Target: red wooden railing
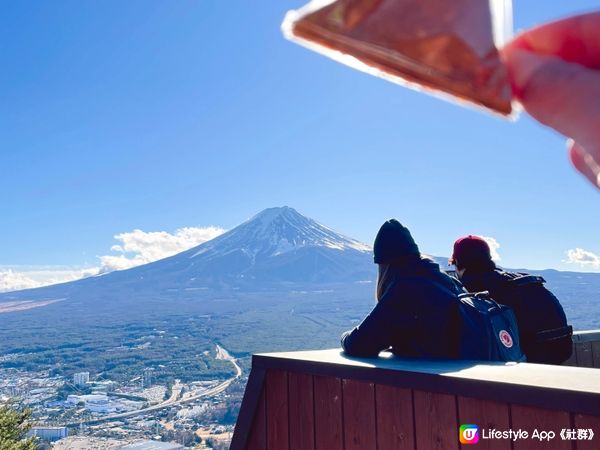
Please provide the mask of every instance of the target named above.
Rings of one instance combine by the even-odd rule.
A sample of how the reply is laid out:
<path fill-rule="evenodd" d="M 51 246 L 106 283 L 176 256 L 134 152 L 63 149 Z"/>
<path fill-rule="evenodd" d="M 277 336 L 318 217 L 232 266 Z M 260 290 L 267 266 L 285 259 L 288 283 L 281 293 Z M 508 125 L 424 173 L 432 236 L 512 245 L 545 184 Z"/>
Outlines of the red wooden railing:
<path fill-rule="evenodd" d="M 266 354 L 253 356 L 253 365 L 232 443 L 231 450 L 382 450 L 415 449 L 419 450 L 472 448 L 460 444 L 458 432 L 460 424 L 477 424 L 480 430 L 480 440 L 474 449 L 560 449 L 571 450 L 600 449 L 600 371 L 592 368 L 568 367 L 531 364 L 483 364 L 468 361 L 434 362 L 404 360 L 385 354 L 376 359 L 346 358 L 339 349 L 321 351 Z M 520 429 L 529 433 L 529 439 L 482 439 L 481 432 L 492 429 L 504 431 Z M 591 440 L 563 440 L 559 432 L 572 429 L 593 430 L 597 435 Z M 531 435 L 536 430 L 556 433 L 550 441 L 532 439 Z M 595 350 L 594 340 L 588 336 L 581 341 L 591 343 L 590 348 Z M 596 353 L 591 351 L 592 364 Z"/>

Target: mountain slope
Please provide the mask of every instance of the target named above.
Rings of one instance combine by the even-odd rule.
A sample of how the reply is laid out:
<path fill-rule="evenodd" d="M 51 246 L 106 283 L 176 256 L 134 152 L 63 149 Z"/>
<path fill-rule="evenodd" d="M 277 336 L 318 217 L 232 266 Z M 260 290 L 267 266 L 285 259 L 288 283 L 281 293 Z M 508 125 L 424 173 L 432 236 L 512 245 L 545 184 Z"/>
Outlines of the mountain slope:
<path fill-rule="evenodd" d="M 341 235 L 288 207 L 267 209 L 230 231 L 197 247 L 160 261 L 133 269 L 130 273 L 149 279 L 160 278 L 183 287 L 245 286 L 278 283 L 333 283 L 359 281 L 372 278 L 374 271 L 370 248 L 359 242 Z"/>
<path fill-rule="evenodd" d="M 80 296 L 103 292 L 111 298 L 136 296 L 141 293 L 150 291 L 155 294 L 168 291 L 216 288 L 262 288 L 289 283 L 305 285 L 314 284 L 346 283 L 373 279 L 375 273 L 371 250 L 368 246 L 338 233 L 300 214 L 291 207 L 268 208 L 235 228 L 214 239 L 184 252 L 143 266 L 68 283 L 0 295 L 0 300 L 28 297 L 32 299 Z"/>

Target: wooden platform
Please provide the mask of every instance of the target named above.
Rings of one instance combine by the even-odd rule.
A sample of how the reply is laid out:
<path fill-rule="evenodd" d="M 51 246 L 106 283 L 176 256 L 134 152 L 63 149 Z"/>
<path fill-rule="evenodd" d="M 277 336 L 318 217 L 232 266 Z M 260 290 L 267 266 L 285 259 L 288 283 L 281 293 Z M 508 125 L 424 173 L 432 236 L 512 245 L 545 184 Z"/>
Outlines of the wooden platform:
<path fill-rule="evenodd" d="M 460 449 L 458 431 L 460 424 L 477 424 L 480 429 L 512 430 L 523 429 L 532 433 L 535 429 L 556 432 L 555 438 L 549 442 L 534 440 L 480 439 L 476 449 L 600 449 L 600 369 L 529 364 L 484 364 L 466 361 L 445 362 L 401 359 L 385 353 L 374 359 L 348 358 L 338 349 L 329 350 L 255 355 L 250 376 L 232 443 L 231 450 L 337 450 Z M 598 435 L 591 441 L 564 441 L 560 436 L 561 429 L 592 428 Z"/>

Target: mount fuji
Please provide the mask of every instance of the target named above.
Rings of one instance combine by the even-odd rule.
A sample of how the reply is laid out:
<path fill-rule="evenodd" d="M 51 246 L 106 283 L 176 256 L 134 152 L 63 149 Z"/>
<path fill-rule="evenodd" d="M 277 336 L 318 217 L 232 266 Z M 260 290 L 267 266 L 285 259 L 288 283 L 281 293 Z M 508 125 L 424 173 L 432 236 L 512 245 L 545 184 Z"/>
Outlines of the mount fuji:
<path fill-rule="evenodd" d="M 26 298 L 30 299 L 82 297 L 101 292 L 111 298 L 122 296 L 131 298 L 131 293 L 151 292 L 155 294 L 184 290 L 188 291 L 212 289 L 257 289 L 286 285 L 303 285 L 349 283 L 374 279 L 375 273 L 371 248 L 363 243 L 342 235 L 288 207 L 284 206 L 266 209 L 240 225 L 214 239 L 191 249 L 158 261 L 133 268 L 62 284 L 15 292 L 0 294 L 0 300 Z"/>
<path fill-rule="evenodd" d="M 177 256 L 188 259 L 190 270 L 201 274 L 201 278 L 213 281 L 280 282 L 311 283 L 349 282 L 371 279 L 374 271 L 370 247 L 353 239 L 344 236 L 300 214 L 291 207 L 266 209 L 241 225 L 215 239 Z M 176 261 L 164 261 L 159 269 L 164 270 L 166 264 L 180 264 L 178 257 Z"/>
<path fill-rule="evenodd" d="M 373 279 L 374 271 L 371 249 L 366 245 L 338 233 L 302 215 L 291 207 L 277 207 L 264 210 L 242 224 L 214 239 L 177 255 L 127 271 L 112 274 L 114 278 L 123 276 L 143 278 L 146 283 L 156 280 L 187 288 L 201 287 L 256 286 L 284 283 L 297 283 L 301 284 L 349 282 Z"/>

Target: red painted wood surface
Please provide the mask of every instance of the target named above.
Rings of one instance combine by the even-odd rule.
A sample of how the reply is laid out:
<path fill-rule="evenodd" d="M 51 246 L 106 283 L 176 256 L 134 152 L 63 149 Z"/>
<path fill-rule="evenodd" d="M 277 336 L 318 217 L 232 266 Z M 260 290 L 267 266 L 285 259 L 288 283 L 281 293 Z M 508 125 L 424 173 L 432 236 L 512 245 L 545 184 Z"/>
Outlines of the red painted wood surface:
<path fill-rule="evenodd" d="M 264 385 L 259 399 L 248 441 L 246 448 L 248 450 L 266 450 L 266 420 L 265 397 Z"/>
<path fill-rule="evenodd" d="M 415 429 L 417 448 L 419 450 L 455 450 L 459 448 L 458 429 L 456 410 L 456 398 L 452 395 L 432 393 L 415 390 L 414 395 Z"/>
<path fill-rule="evenodd" d="M 458 418 L 459 426 L 463 424 L 474 424 L 478 426 L 480 438 L 476 448 L 479 450 L 511 450 L 511 444 L 509 440 L 502 440 L 482 439 L 482 429 L 492 429 L 504 431 L 510 429 L 509 408 L 507 404 L 503 403 L 464 397 L 458 397 Z M 460 447 L 468 449 L 471 445 L 465 445 Z"/>
<path fill-rule="evenodd" d="M 592 429 L 594 434 L 593 440 L 580 440 L 576 441 L 576 450 L 596 450 L 600 449 L 600 416 L 591 416 L 578 414 L 574 414 L 574 425 L 576 429 L 583 429 L 587 430 Z"/>
<path fill-rule="evenodd" d="M 290 450 L 314 450 L 315 446 L 314 409 L 313 386 L 313 376 L 306 374 L 290 372 L 288 376 L 289 408 L 289 420 Z"/>
<path fill-rule="evenodd" d="M 343 402 L 344 438 L 345 450 L 376 450 L 376 423 L 375 400 L 375 390 L 374 383 L 344 379 L 342 382 L 343 396 Z"/>
<path fill-rule="evenodd" d="M 515 441 L 513 446 L 514 450 L 535 450 L 539 449 L 566 450 L 572 450 L 571 442 L 561 439 L 560 434 L 561 430 L 565 428 L 571 428 L 570 421 L 570 414 L 564 411 L 550 410 L 518 405 L 511 405 L 511 429 L 516 430 L 521 429 L 529 433 L 529 438 Z M 536 429 L 540 432 L 545 431 L 547 432 L 552 431 L 557 435 L 552 441 L 541 441 L 538 439 L 532 439 L 532 435 Z"/>
<path fill-rule="evenodd" d="M 266 399 L 267 445 L 267 450 L 289 450 L 289 428 L 288 405 L 288 380 L 287 373 L 281 370 L 269 369 L 266 373 L 265 381 Z"/>
<path fill-rule="evenodd" d="M 506 403 L 397 387 L 365 381 L 272 369 L 267 368 L 262 389 L 243 450 L 454 450 L 472 448 L 459 443 L 459 425 L 469 423 L 477 425 L 481 431 L 477 448 L 484 450 L 534 450 L 538 449 L 577 450 L 600 449 L 600 416 L 587 416 L 567 411 L 555 410 Z M 483 439 L 483 430 L 521 430 L 529 432 L 529 438 L 512 442 L 508 439 Z M 559 435 L 562 429 L 592 429 L 597 434 L 593 441 L 563 441 Z M 588 342 L 577 346 L 577 362 L 596 361 L 596 347 Z M 541 441 L 533 437 L 534 430 L 557 433 L 552 441 Z"/>
<path fill-rule="evenodd" d="M 314 384 L 315 424 L 315 446 L 316 450 L 343 450 L 343 429 L 342 406 L 342 392 L 341 381 L 339 378 L 315 376 L 313 380 Z"/>
<path fill-rule="evenodd" d="M 410 389 L 405 389 L 383 385 L 375 385 L 376 401 L 377 429 L 377 450 L 384 450 L 414 449 L 414 432 L 413 409 L 412 393 Z"/>

